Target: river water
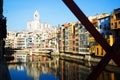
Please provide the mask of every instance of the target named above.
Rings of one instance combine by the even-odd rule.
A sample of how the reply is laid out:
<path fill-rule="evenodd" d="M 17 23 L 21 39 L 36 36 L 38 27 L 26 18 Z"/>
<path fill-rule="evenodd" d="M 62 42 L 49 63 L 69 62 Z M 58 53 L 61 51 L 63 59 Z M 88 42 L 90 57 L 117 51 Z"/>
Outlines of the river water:
<path fill-rule="evenodd" d="M 96 63 L 81 61 L 68 59 L 66 58 L 61 58 L 57 56 L 52 57 L 50 56 L 37 56 L 33 55 L 31 56 L 27 56 L 23 54 L 17 54 L 19 55 L 15 55 L 15 59 L 12 61 L 8 62 L 8 66 L 10 75 L 11 76 L 11 80 L 86 80 L 87 77 L 93 69 L 96 64 Z M 98 80 L 120 80 L 120 68 L 116 67 L 117 66 L 108 65 L 105 69 L 100 75 L 98 78 Z"/>

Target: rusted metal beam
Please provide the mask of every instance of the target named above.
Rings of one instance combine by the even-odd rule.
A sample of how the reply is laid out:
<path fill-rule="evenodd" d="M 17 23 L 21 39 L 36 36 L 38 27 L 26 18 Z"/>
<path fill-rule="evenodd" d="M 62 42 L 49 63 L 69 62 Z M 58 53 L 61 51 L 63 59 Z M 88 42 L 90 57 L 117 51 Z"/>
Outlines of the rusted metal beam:
<path fill-rule="evenodd" d="M 86 28 L 92 35 L 95 39 L 102 47 L 106 52 L 106 54 L 101 61 L 100 61 L 96 67 L 88 77 L 88 79 L 86 80 L 96 80 L 99 75 L 104 69 L 106 65 L 107 65 L 111 58 L 112 59 L 113 59 L 118 66 L 120 67 L 120 62 L 119 64 L 120 57 L 116 54 L 114 53 L 118 53 L 115 51 L 118 50 L 118 45 L 119 47 L 120 43 L 119 41 L 116 41 L 114 45 L 111 47 L 98 31 L 97 31 L 93 25 L 88 19 L 85 15 L 75 3 L 73 0 L 63 0 L 63 1 L 74 14 L 78 19 Z"/>

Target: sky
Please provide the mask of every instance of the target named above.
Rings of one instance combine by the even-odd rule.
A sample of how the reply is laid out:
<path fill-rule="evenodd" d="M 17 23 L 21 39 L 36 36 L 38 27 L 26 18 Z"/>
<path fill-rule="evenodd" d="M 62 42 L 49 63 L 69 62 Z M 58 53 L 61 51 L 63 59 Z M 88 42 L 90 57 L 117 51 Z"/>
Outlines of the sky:
<path fill-rule="evenodd" d="M 38 11 L 40 15 L 40 22 L 45 22 L 51 25 L 52 26 L 61 25 L 65 23 L 73 22 L 77 22 L 78 20 L 74 15 L 67 7 L 63 2 L 62 0 L 4 0 L 3 8 L 4 10 L 3 14 L 6 18 L 7 16 L 7 30 L 18 31 L 27 30 L 27 22 L 31 20 L 33 20 L 33 15 L 36 9 Z M 119 0 L 74 0 L 79 7 L 86 15 L 87 16 L 92 16 L 98 14 L 106 13 L 111 14 L 114 9 L 119 8 L 120 8 L 120 4 Z"/>

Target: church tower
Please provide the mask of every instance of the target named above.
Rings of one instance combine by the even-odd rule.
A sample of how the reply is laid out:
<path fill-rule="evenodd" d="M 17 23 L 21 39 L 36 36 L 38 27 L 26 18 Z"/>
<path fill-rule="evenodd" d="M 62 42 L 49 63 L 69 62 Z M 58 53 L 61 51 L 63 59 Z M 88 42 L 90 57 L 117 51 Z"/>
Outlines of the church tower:
<path fill-rule="evenodd" d="M 39 20 L 39 12 L 36 10 L 34 14 L 34 20 L 40 21 Z"/>
<path fill-rule="evenodd" d="M 34 19 L 30 21 L 27 22 L 27 30 L 32 31 L 39 30 L 40 31 L 44 31 L 44 30 L 49 28 L 51 26 L 49 24 L 42 22 L 41 23 L 39 19 L 40 17 L 39 12 L 36 10 L 34 13 L 33 18 L 34 16 Z"/>

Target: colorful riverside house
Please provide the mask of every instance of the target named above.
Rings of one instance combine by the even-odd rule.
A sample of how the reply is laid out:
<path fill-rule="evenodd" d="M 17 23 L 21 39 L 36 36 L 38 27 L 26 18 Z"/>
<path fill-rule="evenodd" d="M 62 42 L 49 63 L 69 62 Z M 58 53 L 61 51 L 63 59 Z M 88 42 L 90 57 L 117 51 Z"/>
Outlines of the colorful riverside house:
<path fill-rule="evenodd" d="M 113 38 L 114 36 L 113 43 L 115 40 L 116 39 L 120 37 L 120 8 L 116 9 L 114 9 L 114 10 L 110 17 L 111 17 L 110 22 L 111 30 L 113 30 L 114 34 Z"/>
<path fill-rule="evenodd" d="M 110 15 L 104 14 L 103 13 L 103 17 L 99 18 L 98 21 L 98 29 L 101 34 L 102 36 L 103 34 L 103 37 L 107 40 L 110 45 L 111 45 L 111 38 L 113 33 L 112 32 L 110 29 Z M 98 44 L 96 47 L 96 51 L 97 51 L 95 54 L 95 55 L 100 56 L 104 56 L 106 52 L 104 51 L 102 47 Z"/>
<path fill-rule="evenodd" d="M 63 30 L 62 32 L 63 29 L 62 28 L 64 27 L 60 26 L 58 34 L 58 38 L 59 44 L 58 42 L 59 46 L 58 45 L 59 49 L 59 52 L 62 53 L 63 51 L 62 50 L 63 46 L 62 41 L 63 37 L 62 39 L 62 34 Z"/>
<path fill-rule="evenodd" d="M 97 15 L 95 19 L 94 17 L 91 21 L 93 24 L 93 26 L 94 24 L 96 28 L 100 33 L 108 42 L 111 46 L 113 42 L 112 43 L 113 39 L 112 41 L 113 36 L 112 35 L 113 33 L 110 29 L 110 15 L 109 15 L 105 13 L 104 13 L 98 17 Z M 95 55 L 96 56 L 104 56 L 105 55 L 105 51 L 103 49 L 94 39 L 90 34 L 89 42 L 90 40 L 90 46 L 89 44 L 90 48 L 90 53 Z M 96 18 L 96 22 L 95 20 Z"/>
<path fill-rule="evenodd" d="M 69 23 L 67 23 L 63 24 L 60 30 L 61 35 L 60 35 L 59 39 L 60 45 L 59 44 L 60 48 L 60 52 L 62 52 L 72 54 L 80 54 L 84 56 L 85 54 L 89 54 L 89 50 L 88 46 L 89 44 L 89 40 L 88 42 L 89 35 L 87 31 L 83 25 L 79 22 L 73 22 L 75 23 L 71 22 Z"/>
<path fill-rule="evenodd" d="M 74 24 L 76 23 L 71 23 L 73 22 L 69 23 L 68 22 L 68 26 L 65 30 L 65 48 L 66 52 L 70 53 L 74 53 L 75 52 L 75 48 L 74 41 L 75 43 L 74 34 Z"/>
<path fill-rule="evenodd" d="M 64 35 L 64 41 L 65 39 L 64 43 L 65 51 L 67 53 L 75 53 L 75 47 L 74 42 L 75 44 L 74 33 L 74 24 L 76 23 L 71 23 L 73 22 L 69 23 L 67 24 L 69 25 L 65 26 Z"/>
<path fill-rule="evenodd" d="M 89 50 L 90 54 L 93 54 L 94 56 L 95 52 L 95 47 L 97 44 L 97 43 L 94 38 L 90 33 L 89 36 Z M 94 16 L 89 16 L 88 18 L 90 21 L 98 31 L 98 19 L 100 15 L 96 15 Z"/>
<path fill-rule="evenodd" d="M 34 41 L 35 47 L 35 48 L 39 48 L 40 46 L 40 39 L 39 34 L 36 34 Z"/>
<path fill-rule="evenodd" d="M 65 34 L 65 28 L 69 27 L 68 26 L 68 24 L 66 23 L 62 25 L 60 31 L 59 36 L 60 34 L 59 40 L 60 46 L 59 44 L 59 49 L 61 53 L 64 53 L 65 51 L 65 45 L 66 43 L 67 46 L 67 42 L 65 43 L 65 38 L 67 39 L 68 38 L 64 36 L 66 36 L 67 36 L 67 33 L 66 34 L 66 35 Z M 67 29 L 66 29 L 66 33 L 67 31 Z M 66 47 L 66 49 L 67 49 L 67 48 Z"/>
<path fill-rule="evenodd" d="M 31 46 L 29 47 L 34 48 L 39 48 L 40 43 L 38 42 L 40 42 L 39 37 L 39 35 L 37 33 L 33 32 L 31 36 L 32 37 L 27 38 L 29 39 L 29 43 Z"/>
<path fill-rule="evenodd" d="M 74 39 L 73 43 L 74 45 L 73 49 L 74 47 L 74 53 L 83 55 L 83 56 L 87 54 L 89 54 L 89 49 L 88 44 L 89 46 L 89 41 L 88 40 L 89 36 L 88 32 L 85 28 L 80 22 L 76 22 L 74 25 L 73 31 L 74 35 L 73 41 Z"/>
<path fill-rule="evenodd" d="M 16 32 L 14 31 L 7 31 L 7 37 L 5 43 L 5 47 L 10 48 L 16 48 L 15 41 L 16 43 L 16 37 L 15 39 L 16 35 Z"/>
<path fill-rule="evenodd" d="M 26 40 L 27 42 L 27 37 L 25 33 L 21 32 L 20 31 L 16 37 L 16 48 L 22 49 L 27 48 L 27 43 Z"/>
<path fill-rule="evenodd" d="M 32 37 L 28 37 L 27 40 L 27 48 L 32 48 L 33 47 L 33 43 L 32 45 L 33 41 L 33 38 Z"/>
<path fill-rule="evenodd" d="M 78 22 L 76 26 L 78 30 L 78 35 L 75 35 L 76 38 L 78 38 L 78 43 L 77 45 L 76 43 L 76 47 L 78 47 L 78 53 L 84 55 L 89 55 L 89 39 L 88 41 L 89 37 L 89 34 L 85 27 L 79 22 L 79 24 Z M 77 33 L 77 31 L 74 32 Z M 75 40 L 76 41 L 77 43 L 77 40 Z"/>
<path fill-rule="evenodd" d="M 27 48 L 39 48 L 40 46 L 40 33 L 36 31 L 32 32 L 28 32 L 27 35 L 27 42 L 26 45 L 27 43 Z"/>

